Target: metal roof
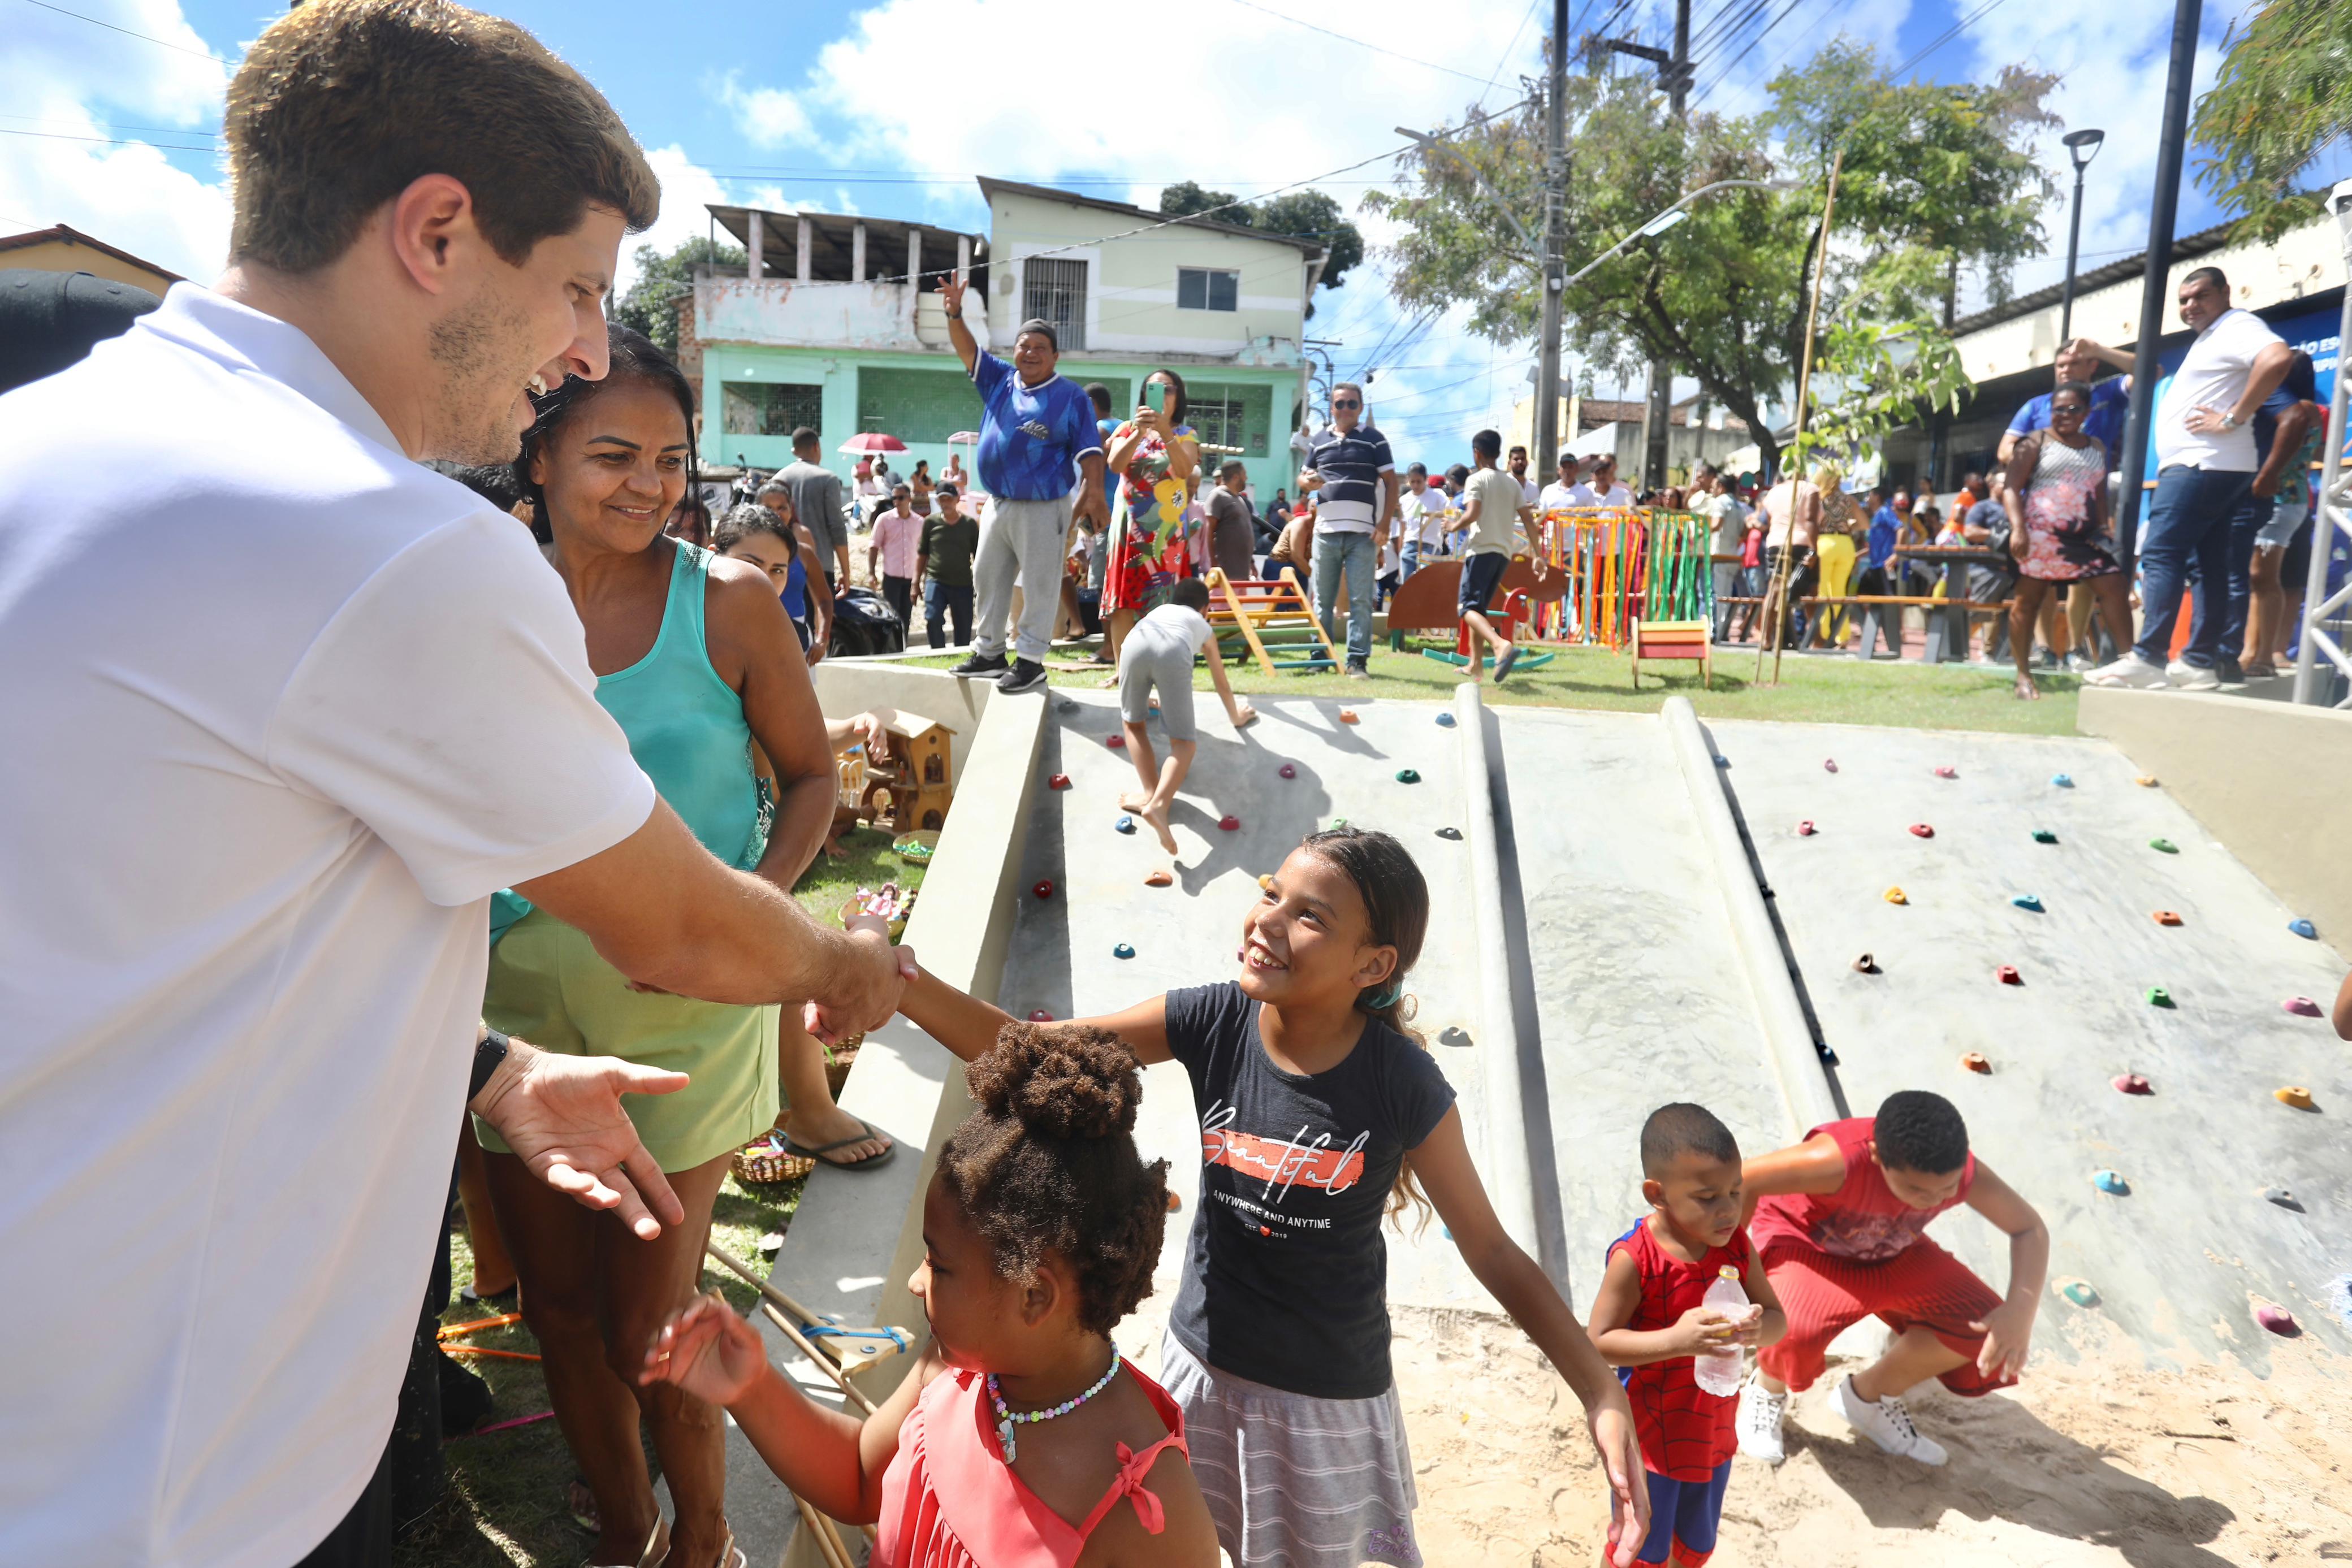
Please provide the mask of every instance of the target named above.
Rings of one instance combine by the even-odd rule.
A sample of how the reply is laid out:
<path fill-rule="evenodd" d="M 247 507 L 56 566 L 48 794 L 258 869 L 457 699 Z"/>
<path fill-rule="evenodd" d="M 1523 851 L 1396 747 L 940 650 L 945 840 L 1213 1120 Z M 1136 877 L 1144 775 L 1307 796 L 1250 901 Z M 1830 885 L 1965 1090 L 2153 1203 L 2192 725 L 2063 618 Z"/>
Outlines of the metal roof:
<path fill-rule="evenodd" d="M 1054 188 L 1005 181 L 982 176 L 976 180 L 984 196 L 990 199 L 1002 193 L 1096 209 L 1160 224 L 1180 225 L 1242 237 L 1290 246 L 1310 257 L 1322 254 L 1326 248 L 1321 243 L 1197 216 L 1175 218 L 1164 213 Z"/>

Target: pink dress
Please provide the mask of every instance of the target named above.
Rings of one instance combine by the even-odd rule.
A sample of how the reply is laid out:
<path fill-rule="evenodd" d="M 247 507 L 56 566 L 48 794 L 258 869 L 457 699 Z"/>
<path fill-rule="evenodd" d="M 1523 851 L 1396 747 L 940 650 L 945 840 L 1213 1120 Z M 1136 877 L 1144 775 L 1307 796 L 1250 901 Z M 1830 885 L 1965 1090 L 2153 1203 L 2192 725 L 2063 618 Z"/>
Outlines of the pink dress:
<path fill-rule="evenodd" d="M 874 1568 L 1073 1568 L 1092 1531 L 1122 1499 L 1130 1502 L 1148 1532 L 1158 1535 L 1165 1526 L 1161 1503 L 1142 1483 L 1163 1449 L 1188 1453 L 1180 1408 L 1156 1383 L 1122 1361 L 1169 1429 L 1169 1435 L 1139 1453 L 1118 1443 L 1119 1474 L 1083 1522 L 1074 1527 L 1047 1507 L 1003 1460 L 982 1374 L 952 1368 L 928 1385 L 901 1428 L 898 1450 L 884 1479 Z"/>

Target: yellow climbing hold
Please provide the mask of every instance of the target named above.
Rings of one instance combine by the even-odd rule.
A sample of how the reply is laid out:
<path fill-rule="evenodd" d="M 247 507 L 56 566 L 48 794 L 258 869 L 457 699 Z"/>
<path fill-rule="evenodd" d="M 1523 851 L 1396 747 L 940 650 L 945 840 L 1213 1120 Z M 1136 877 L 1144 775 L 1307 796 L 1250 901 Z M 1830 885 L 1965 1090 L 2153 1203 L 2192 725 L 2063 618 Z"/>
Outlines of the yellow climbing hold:
<path fill-rule="evenodd" d="M 2305 1086 L 2290 1085 L 2273 1091 L 2274 1098 L 2284 1104 L 2301 1110 L 2314 1109 L 2314 1101 L 2310 1090 Z"/>
<path fill-rule="evenodd" d="M 2141 775 L 2137 777 L 2136 781 L 2140 787 L 2151 788 L 2158 787 L 2158 781 L 2155 776 Z"/>
<path fill-rule="evenodd" d="M 1893 904 L 1903 905 L 1907 904 L 1907 897 L 1900 886 L 1889 887 L 1884 895 L 1885 901 Z"/>
<path fill-rule="evenodd" d="M 1271 873 L 1258 876 L 1257 882 L 1262 890 L 1268 888 L 1273 881 Z"/>

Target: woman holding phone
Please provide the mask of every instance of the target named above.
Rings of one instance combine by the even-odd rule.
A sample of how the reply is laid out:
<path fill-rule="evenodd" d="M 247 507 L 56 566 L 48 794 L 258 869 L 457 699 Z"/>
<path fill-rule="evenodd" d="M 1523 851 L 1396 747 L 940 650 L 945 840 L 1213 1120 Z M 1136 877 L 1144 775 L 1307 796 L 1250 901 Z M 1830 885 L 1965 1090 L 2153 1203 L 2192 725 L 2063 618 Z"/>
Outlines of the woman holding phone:
<path fill-rule="evenodd" d="M 1112 434 L 1106 454 L 1109 471 L 1120 474 L 1126 517 L 1114 529 L 1101 604 L 1114 660 L 1128 631 L 1142 614 L 1166 602 L 1174 581 L 1193 575 L 1189 542 L 1191 501 L 1200 469 L 1197 435 L 1185 423 L 1187 402 L 1183 382 L 1176 372 L 1162 368 L 1146 379 L 1141 405 Z"/>

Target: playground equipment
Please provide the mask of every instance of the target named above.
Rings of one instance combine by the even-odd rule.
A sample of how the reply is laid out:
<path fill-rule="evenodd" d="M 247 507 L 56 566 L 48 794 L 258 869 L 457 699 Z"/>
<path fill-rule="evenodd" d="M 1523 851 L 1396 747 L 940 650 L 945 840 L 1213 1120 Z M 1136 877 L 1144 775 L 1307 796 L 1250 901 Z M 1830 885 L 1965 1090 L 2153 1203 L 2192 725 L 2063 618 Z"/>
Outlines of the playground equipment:
<path fill-rule="evenodd" d="M 1530 598 L 1525 590 L 1513 588 L 1504 592 L 1500 607 L 1488 610 L 1488 618 L 1506 637 L 1516 643 L 1526 636 L 1530 617 Z M 1479 645 L 1467 623 L 1457 621 L 1455 650 L 1450 653 L 1437 650 L 1423 649 L 1423 656 L 1466 668 L 1475 655 L 1483 667 L 1493 667 L 1494 657 L 1477 653 Z M 1515 667 L 1523 670 L 1539 667 L 1552 661 L 1557 655 L 1549 652 L 1528 652 L 1522 650 Z"/>
<path fill-rule="evenodd" d="M 1712 626 L 1710 621 L 1651 621 L 1637 619 L 1633 626 L 1633 686 L 1638 690 L 1641 660 L 1696 660 L 1701 665 L 1704 685 L 1711 690 L 1712 674 Z"/>
<path fill-rule="evenodd" d="M 1226 632 L 1235 630 L 1265 674 L 1338 668 L 1339 658 L 1291 568 L 1284 567 L 1276 579 L 1234 581 L 1220 569 L 1212 569 L 1206 579 L 1212 596 L 1207 618 L 1223 647 Z M 1276 660 L 1273 651 L 1309 650 L 1306 658 Z"/>
<path fill-rule="evenodd" d="M 1582 643 L 1617 649 L 1630 645 L 1637 622 L 1694 622 L 1711 629 L 1714 612 L 1711 531 L 1706 520 L 1692 513 L 1632 508 L 1555 507 L 1538 519 L 1536 546 L 1552 570 L 1565 579 L 1567 592 L 1536 617 L 1536 634 L 1545 641 Z"/>

